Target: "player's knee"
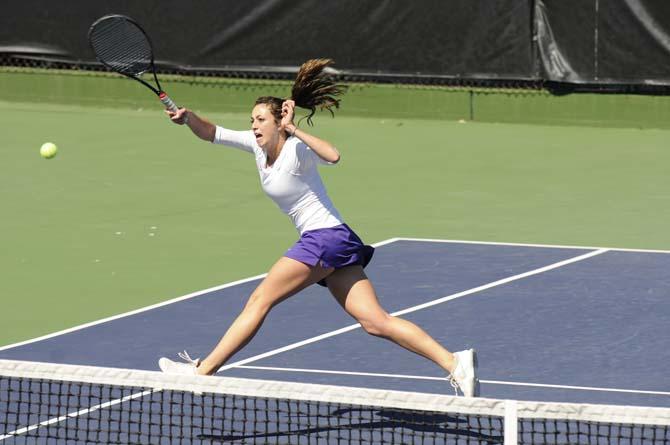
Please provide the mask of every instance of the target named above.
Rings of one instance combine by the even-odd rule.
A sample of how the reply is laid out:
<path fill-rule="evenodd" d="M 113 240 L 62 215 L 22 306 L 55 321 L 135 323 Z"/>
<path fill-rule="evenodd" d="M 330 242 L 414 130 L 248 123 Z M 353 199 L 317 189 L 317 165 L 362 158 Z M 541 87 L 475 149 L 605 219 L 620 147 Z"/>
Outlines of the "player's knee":
<path fill-rule="evenodd" d="M 360 322 L 362 327 L 368 334 L 379 337 L 389 337 L 390 323 L 391 321 L 389 316 L 380 317 L 382 316 L 371 319 L 361 320 Z"/>

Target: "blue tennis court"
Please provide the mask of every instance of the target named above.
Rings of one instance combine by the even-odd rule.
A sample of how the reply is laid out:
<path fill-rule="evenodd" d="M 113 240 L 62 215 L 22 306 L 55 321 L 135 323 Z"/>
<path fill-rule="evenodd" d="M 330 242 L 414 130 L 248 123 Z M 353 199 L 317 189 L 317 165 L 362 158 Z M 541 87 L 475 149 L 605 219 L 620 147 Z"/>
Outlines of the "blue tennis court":
<path fill-rule="evenodd" d="M 670 407 L 668 324 L 670 317 L 670 252 L 597 248 L 520 245 L 436 240 L 392 239 L 378 244 L 374 260 L 367 269 L 384 307 L 390 312 L 414 321 L 452 351 L 473 347 L 478 350 L 482 397 L 503 399 Z M 439 367 L 386 341 L 367 335 L 336 303 L 327 290 L 314 285 L 275 308 L 254 340 L 219 372 L 223 376 L 448 394 L 453 393 Z M 263 276 L 258 276 L 188 295 L 168 302 L 0 349 L 0 358 L 8 359 L 157 371 L 157 358 L 186 350 L 194 357 L 204 356 L 225 331 Z"/>

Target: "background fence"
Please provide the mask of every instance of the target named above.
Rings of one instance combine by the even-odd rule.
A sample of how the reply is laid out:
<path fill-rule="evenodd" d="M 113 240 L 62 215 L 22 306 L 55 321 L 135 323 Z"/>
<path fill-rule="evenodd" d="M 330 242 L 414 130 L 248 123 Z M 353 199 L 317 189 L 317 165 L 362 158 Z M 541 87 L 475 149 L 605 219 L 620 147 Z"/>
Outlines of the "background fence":
<path fill-rule="evenodd" d="M 171 0 L 43 1 L 29 0 L 4 3 L 0 23 L 0 64 L 85 69 L 100 69 L 85 37 L 91 22 L 107 13 L 126 14 L 138 20 L 152 37 L 161 71 L 181 74 L 273 78 L 292 78 L 297 66 L 307 58 L 328 57 L 336 59 L 339 75 L 345 80 L 404 83 L 429 83 L 483 86 L 544 87 L 556 92 L 575 91 L 639 92 L 667 94 L 670 90 L 670 1 L 657 0 L 417 0 L 410 2 L 359 0 L 324 1 L 320 0 L 196 0 L 187 4 Z"/>

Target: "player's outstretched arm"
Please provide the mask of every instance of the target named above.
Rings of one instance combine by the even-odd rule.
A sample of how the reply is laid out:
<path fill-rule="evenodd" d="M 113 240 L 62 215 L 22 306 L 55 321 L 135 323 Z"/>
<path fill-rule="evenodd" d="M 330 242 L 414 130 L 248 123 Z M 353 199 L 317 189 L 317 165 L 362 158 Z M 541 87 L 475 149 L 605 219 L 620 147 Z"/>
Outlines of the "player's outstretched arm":
<path fill-rule="evenodd" d="M 207 120 L 198 116 L 192 111 L 185 108 L 181 108 L 174 112 L 166 109 L 166 112 L 174 124 L 182 125 L 186 124 L 190 128 L 193 133 L 201 139 L 211 142 L 214 140 L 216 132 L 216 126 Z"/>

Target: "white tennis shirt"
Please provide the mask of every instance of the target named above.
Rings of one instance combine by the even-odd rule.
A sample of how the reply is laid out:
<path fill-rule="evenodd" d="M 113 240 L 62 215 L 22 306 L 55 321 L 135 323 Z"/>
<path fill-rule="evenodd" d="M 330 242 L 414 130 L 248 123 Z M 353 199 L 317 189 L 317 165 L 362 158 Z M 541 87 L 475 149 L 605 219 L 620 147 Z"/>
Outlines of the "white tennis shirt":
<path fill-rule="evenodd" d="M 306 231 L 332 227 L 343 224 L 340 216 L 329 197 L 317 169 L 318 165 L 334 165 L 321 158 L 297 137 L 289 137 L 273 165 L 268 168 L 265 151 L 257 144 L 253 131 L 236 131 L 217 126 L 213 143 L 229 146 L 254 154 L 262 188 L 267 195 L 276 203 L 281 210 L 289 216 L 300 234 Z"/>

